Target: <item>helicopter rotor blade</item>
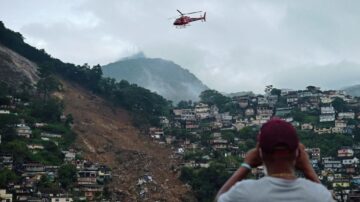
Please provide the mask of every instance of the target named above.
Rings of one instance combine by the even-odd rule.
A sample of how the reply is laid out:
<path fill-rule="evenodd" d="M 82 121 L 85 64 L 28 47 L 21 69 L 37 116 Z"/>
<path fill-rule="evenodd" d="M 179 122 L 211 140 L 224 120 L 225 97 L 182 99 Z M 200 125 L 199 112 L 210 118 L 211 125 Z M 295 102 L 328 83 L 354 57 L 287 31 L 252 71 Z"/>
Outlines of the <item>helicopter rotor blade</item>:
<path fill-rule="evenodd" d="M 203 11 L 194 11 L 196 12 L 184 13 L 183 15 L 191 14 L 200 13 Z"/>
<path fill-rule="evenodd" d="M 177 10 L 180 14 L 180 15 L 184 15 L 181 11 Z"/>
<path fill-rule="evenodd" d="M 166 18 L 169 20 L 176 19 L 180 17 L 169 17 L 171 18 Z"/>

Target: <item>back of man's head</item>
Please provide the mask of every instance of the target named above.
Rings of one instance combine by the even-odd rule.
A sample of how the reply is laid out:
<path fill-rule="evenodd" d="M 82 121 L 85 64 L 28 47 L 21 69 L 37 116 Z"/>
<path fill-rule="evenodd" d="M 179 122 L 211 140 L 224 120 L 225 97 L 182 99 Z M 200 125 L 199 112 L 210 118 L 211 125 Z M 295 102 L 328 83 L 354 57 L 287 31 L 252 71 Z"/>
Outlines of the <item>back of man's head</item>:
<path fill-rule="evenodd" d="M 297 149 L 299 144 L 299 140 L 295 128 L 291 124 L 278 118 L 274 118 L 269 121 L 262 126 L 260 132 L 258 136 L 258 141 L 264 161 L 269 160 L 273 161 L 276 160 L 282 160 L 291 161 L 296 158 Z"/>

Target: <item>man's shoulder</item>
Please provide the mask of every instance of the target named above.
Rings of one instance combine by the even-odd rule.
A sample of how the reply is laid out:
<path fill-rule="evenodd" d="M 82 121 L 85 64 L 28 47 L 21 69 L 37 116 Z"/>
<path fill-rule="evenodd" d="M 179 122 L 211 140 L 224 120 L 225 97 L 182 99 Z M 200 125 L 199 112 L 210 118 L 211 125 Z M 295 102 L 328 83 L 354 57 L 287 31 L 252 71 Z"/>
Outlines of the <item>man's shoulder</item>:
<path fill-rule="evenodd" d="M 328 189 L 323 185 L 319 183 L 316 183 L 307 179 L 302 178 L 298 178 L 299 183 L 300 183 L 309 188 L 310 189 L 314 188 L 326 190 Z"/>
<path fill-rule="evenodd" d="M 306 179 L 300 178 L 299 177 L 299 181 L 307 191 L 311 192 L 318 196 L 331 197 L 331 194 L 329 190 L 323 185 L 319 183 L 316 183 Z"/>
<path fill-rule="evenodd" d="M 249 191 L 254 189 L 256 186 L 258 180 L 255 180 L 249 179 L 247 180 L 243 180 L 239 182 L 238 182 L 227 192 L 220 195 L 218 202 L 222 202 L 239 201 L 248 201 L 247 197 L 249 196 Z"/>

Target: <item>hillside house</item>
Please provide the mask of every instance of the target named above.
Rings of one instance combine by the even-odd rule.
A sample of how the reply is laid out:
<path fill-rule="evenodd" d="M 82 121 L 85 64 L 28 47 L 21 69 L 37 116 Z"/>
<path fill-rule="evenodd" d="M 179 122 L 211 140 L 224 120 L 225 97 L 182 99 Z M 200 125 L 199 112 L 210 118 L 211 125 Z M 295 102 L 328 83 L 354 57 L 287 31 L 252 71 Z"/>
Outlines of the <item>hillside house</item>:
<path fill-rule="evenodd" d="M 335 110 L 333 106 L 329 105 L 331 106 L 325 106 L 321 107 L 321 114 L 335 114 Z"/>
<path fill-rule="evenodd" d="M 166 118 L 168 117 L 162 116 L 159 117 L 160 123 L 163 127 L 169 127 L 170 121 Z"/>
<path fill-rule="evenodd" d="M 273 111 L 272 108 L 271 108 L 267 106 L 258 106 L 256 110 L 256 114 L 259 115 L 268 115 L 272 116 L 273 115 Z"/>
<path fill-rule="evenodd" d="M 208 105 L 203 103 L 200 103 L 195 106 L 195 114 L 198 119 L 205 119 L 210 117 L 210 109 Z"/>
<path fill-rule="evenodd" d="M 310 104 L 307 102 L 303 103 L 302 103 L 298 105 L 299 109 L 300 109 L 300 111 L 304 112 L 309 111 L 310 107 L 311 109 L 311 104 Z"/>
<path fill-rule="evenodd" d="M 311 106 L 310 108 L 313 109 L 318 109 L 320 104 L 320 100 L 319 97 L 312 97 L 308 98 L 308 101 Z"/>
<path fill-rule="evenodd" d="M 199 127 L 199 125 L 194 122 L 186 122 L 185 127 L 185 129 L 191 130 L 194 129 L 198 129 Z"/>
<path fill-rule="evenodd" d="M 303 123 L 305 124 L 301 124 L 301 130 L 312 130 L 314 128 L 312 124 L 308 123 Z"/>
<path fill-rule="evenodd" d="M 344 148 L 339 149 L 337 153 L 338 153 L 338 157 L 340 158 L 345 157 L 353 157 L 354 153 L 353 149 L 352 148 L 348 148 L 344 147 Z"/>
<path fill-rule="evenodd" d="M 332 128 L 314 128 L 314 132 L 318 134 L 328 134 L 332 133 Z"/>
<path fill-rule="evenodd" d="M 332 129 L 332 133 L 343 134 L 346 132 L 345 128 L 333 127 Z"/>
<path fill-rule="evenodd" d="M 72 197 L 52 197 L 51 200 L 51 202 L 73 202 L 74 201 Z"/>
<path fill-rule="evenodd" d="M 280 108 L 281 107 L 277 108 L 276 109 L 275 116 L 282 117 L 284 117 L 290 114 L 293 108 L 291 107 L 284 107 Z"/>
<path fill-rule="evenodd" d="M 77 174 L 77 184 L 80 185 L 95 185 L 97 182 L 97 171 L 93 170 L 79 170 Z"/>
<path fill-rule="evenodd" d="M 47 123 L 36 123 L 34 124 L 35 128 L 39 128 L 47 126 Z"/>
<path fill-rule="evenodd" d="M 45 171 L 45 166 L 41 164 L 37 163 L 30 163 L 26 164 L 23 164 L 24 173 L 25 172 L 32 173 L 44 173 Z"/>
<path fill-rule="evenodd" d="M 178 120 L 196 120 L 196 118 L 195 113 L 193 109 L 174 109 L 173 112 L 175 116 L 175 119 Z"/>
<path fill-rule="evenodd" d="M 335 121 L 335 114 L 321 114 L 319 117 L 319 121 L 322 122 L 330 122 Z"/>
<path fill-rule="evenodd" d="M 355 113 L 353 112 L 339 112 L 338 115 L 338 119 L 342 120 L 343 119 L 354 119 L 355 117 Z"/>
<path fill-rule="evenodd" d="M 24 137 L 26 138 L 30 138 L 30 137 L 32 133 L 32 131 L 30 127 L 24 124 L 18 124 L 16 128 L 16 132 L 18 136 Z"/>
<path fill-rule="evenodd" d="M 341 170 L 341 169 L 343 166 L 341 161 L 339 160 L 324 160 L 323 163 L 324 169 L 327 170 L 335 172 L 339 170 Z"/>
<path fill-rule="evenodd" d="M 308 152 L 309 156 L 312 160 L 318 160 L 318 162 L 321 158 L 319 157 L 321 157 L 321 153 L 320 148 L 306 148 L 306 152 Z"/>
<path fill-rule="evenodd" d="M 294 93 L 296 91 L 289 89 L 281 89 L 281 91 L 280 95 L 282 96 L 286 96 L 286 95 Z"/>
<path fill-rule="evenodd" d="M 238 103 L 240 108 L 244 108 L 248 107 L 249 103 L 249 99 L 247 98 L 240 98 L 239 100 L 238 98 Z"/>
<path fill-rule="evenodd" d="M 88 184 L 84 185 L 81 185 L 80 190 L 82 192 L 83 192 L 88 202 L 89 201 L 93 201 L 96 195 L 102 192 L 103 192 L 104 189 L 102 185 L 94 184 Z"/>
<path fill-rule="evenodd" d="M 173 109 L 173 113 L 175 117 L 176 116 L 180 117 L 182 113 L 183 109 Z"/>
<path fill-rule="evenodd" d="M 10 170 L 14 169 L 13 168 L 13 156 L 11 155 L 1 155 L 0 158 L 0 169 L 6 168 Z"/>
<path fill-rule="evenodd" d="M 350 180 L 348 179 L 334 179 L 334 181 L 332 183 L 332 187 L 335 188 L 349 188 L 350 186 Z"/>
<path fill-rule="evenodd" d="M 343 120 L 335 120 L 335 127 L 342 128 L 343 128 L 347 127 L 347 123 Z"/>
<path fill-rule="evenodd" d="M 237 120 L 233 125 L 236 129 L 238 131 L 239 131 L 243 128 L 247 126 L 247 124 L 245 122 Z"/>
<path fill-rule="evenodd" d="M 10 114 L 10 111 L 8 110 L 4 110 L 0 109 L 0 115 L 5 114 Z"/>
<path fill-rule="evenodd" d="M 112 177 L 112 172 L 110 168 L 104 165 L 101 165 L 98 170 L 98 172 L 97 181 L 103 184 L 106 181 L 111 179 Z"/>
<path fill-rule="evenodd" d="M 194 111 L 191 109 L 186 109 L 182 110 L 182 112 L 180 118 L 182 120 L 186 120 L 184 121 L 189 120 L 196 120 L 196 116 Z"/>
<path fill-rule="evenodd" d="M 62 138 L 62 135 L 61 134 L 57 134 L 53 133 L 42 132 L 41 135 L 41 137 L 50 138 Z"/>
<path fill-rule="evenodd" d="M 333 101 L 330 97 L 326 96 L 321 96 L 320 99 L 321 103 L 325 104 L 329 104 Z"/>
<path fill-rule="evenodd" d="M 165 139 L 165 141 L 167 144 L 171 144 L 175 142 L 176 138 L 175 136 L 166 136 Z"/>
<path fill-rule="evenodd" d="M 210 108 L 210 113 L 212 116 L 216 116 L 219 112 L 219 108 L 215 105 L 212 105 Z"/>
<path fill-rule="evenodd" d="M 28 143 L 27 148 L 33 152 L 35 152 L 37 150 L 43 150 L 44 148 L 44 146 L 39 144 L 29 144 Z"/>
<path fill-rule="evenodd" d="M 268 114 L 258 114 L 260 115 L 256 115 L 256 120 L 253 121 L 253 123 L 255 123 L 257 125 L 261 125 L 265 123 L 269 120 L 271 119 L 272 115 Z"/>
<path fill-rule="evenodd" d="M 341 134 L 346 132 L 346 129 L 347 125 L 345 121 L 341 120 L 335 120 L 335 127 L 332 128 L 332 133 L 339 133 Z"/>
<path fill-rule="evenodd" d="M 224 139 L 220 138 L 217 138 L 210 141 L 210 142 L 212 146 L 212 147 L 214 150 L 225 149 L 228 147 L 228 141 Z"/>
<path fill-rule="evenodd" d="M 0 198 L 1 202 L 12 202 L 13 198 L 13 195 L 9 193 L 8 194 L 6 189 L 0 189 Z"/>
<path fill-rule="evenodd" d="M 293 117 L 283 117 L 285 118 L 280 118 L 283 120 L 287 122 L 292 123 L 292 124 L 294 127 L 298 127 L 299 125 L 299 123 L 293 120 Z"/>
<path fill-rule="evenodd" d="M 149 134 L 151 138 L 155 139 L 159 139 L 164 136 L 164 134 L 163 129 L 154 127 L 150 127 L 152 128 L 149 128 Z"/>
<path fill-rule="evenodd" d="M 67 162 L 71 162 L 75 161 L 76 153 L 72 151 L 63 151 L 64 155 L 64 161 Z"/>
<path fill-rule="evenodd" d="M 288 105 L 293 105 L 291 106 L 296 105 L 298 104 L 298 95 L 296 94 L 291 94 L 291 95 L 289 94 L 286 99 Z"/>
<path fill-rule="evenodd" d="M 278 95 L 269 95 L 267 98 L 269 106 L 274 107 L 278 101 Z"/>
<path fill-rule="evenodd" d="M 305 90 L 301 91 L 298 91 L 298 97 L 301 98 L 309 97 L 316 96 L 316 94 L 313 94 L 311 91 Z"/>
<path fill-rule="evenodd" d="M 247 108 L 245 111 L 245 116 L 249 117 L 250 116 L 254 116 L 255 114 L 255 110 L 252 108 Z"/>
<path fill-rule="evenodd" d="M 348 159 L 344 159 L 342 160 L 342 164 L 348 166 L 355 166 L 357 167 L 359 163 L 359 159 L 355 157 L 354 158 Z"/>
<path fill-rule="evenodd" d="M 257 96 L 257 104 L 260 105 L 268 105 L 268 101 L 267 98 L 263 97 L 265 96 L 259 95 L 261 96 Z"/>

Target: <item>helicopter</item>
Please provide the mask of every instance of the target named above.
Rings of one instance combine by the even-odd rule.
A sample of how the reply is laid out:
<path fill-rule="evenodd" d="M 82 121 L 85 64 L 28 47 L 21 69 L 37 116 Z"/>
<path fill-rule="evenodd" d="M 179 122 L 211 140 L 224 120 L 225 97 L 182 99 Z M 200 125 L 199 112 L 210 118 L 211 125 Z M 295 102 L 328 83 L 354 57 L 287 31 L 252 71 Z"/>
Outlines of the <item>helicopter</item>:
<path fill-rule="evenodd" d="M 180 17 L 175 20 L 173 24 L 174 25 L 177 27 L 184 27 L 188 25 L 189 25 L 190 22 L 201 20 L 204 22 L 206 21 L 206 12 L 204 12 L 204 15 L 197 18 L 194 18 L 186 15 L 189 15 L 197 13 L 201 13 L 203 11 L 199 11 L 187 13 L 182 13 L 181 11 L 177 10 L 180 14 Z"/>

